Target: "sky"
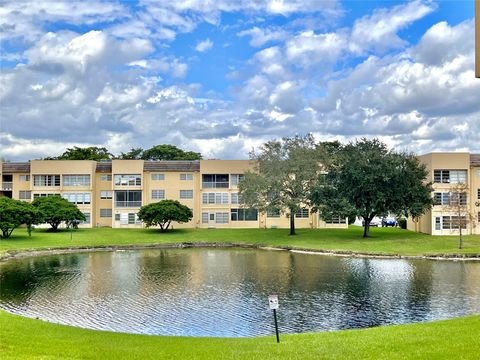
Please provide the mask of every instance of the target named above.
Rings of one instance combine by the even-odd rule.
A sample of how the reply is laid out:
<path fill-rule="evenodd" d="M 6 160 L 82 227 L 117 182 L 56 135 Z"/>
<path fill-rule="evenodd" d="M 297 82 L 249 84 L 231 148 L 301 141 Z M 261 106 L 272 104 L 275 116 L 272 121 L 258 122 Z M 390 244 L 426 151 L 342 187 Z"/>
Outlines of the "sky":
<path fill-rule="evenodd" d="M 420 154 L 436 151 L 461 151 L 480 152 L 480 80 L 474 77 L 474 1 L 427 1 L 244 0 L 126 1 L 2 1 L 0 5 L 0 157 L 14 162 L 59 155 L 72 146 L 105 146 L 116 155 L 135 147 L 148 148 L 157 144 L 173 144 L 186 150 L 202 152 L 204 158 L 247 159 L 249 152 L 269 140 L 312 133 L 318 141 L 352 141 L 363 137 L 380 139 L 392 149 Z"/>

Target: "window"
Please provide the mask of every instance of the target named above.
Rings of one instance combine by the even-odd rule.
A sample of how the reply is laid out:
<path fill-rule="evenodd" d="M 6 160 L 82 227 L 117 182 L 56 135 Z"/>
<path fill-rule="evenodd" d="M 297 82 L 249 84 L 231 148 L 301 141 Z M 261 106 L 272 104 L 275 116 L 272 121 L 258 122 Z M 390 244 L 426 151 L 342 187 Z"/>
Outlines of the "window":
<path fill-rule="evenodd" d="M 91 202 L 91 197 L 90 193 L 63 193 L 61 196 L 68 201 L 75 204 L 90 204 Z"/>
<path fill-rule="evenodd" d="M 20 181 L 25 182 L 30 181 L 30 175 L 20 175 L 19 178 Z"/>
<path fill-rule="evenodd" d="M 480 212 L 478 212 L 477 217 L 477 222 L 480 223 Z"/>
<path fill-rule="evenodd" d="M 346 218 L 338 216 L 332 216 L 331 218 L 327 219 L 325 219 L 325 223 L 330 224 L 346 224 Z"/>
<path fill-rule="evenodd" d="M 480 188 L 478 189 L 477 190 L 477 199 L 480 200 Z"/>
<path fill-rule="evenodd" d="M 60 175 L 34 175 L 34 186 L 60 186 Z"/>
<path fill-rule="evenodd" d="M 63 175 L 63 185 L 66 186 L 89 186 L 90 184 L 90 175 Z"/>
<path fill-rule="evenodd" d="M 111 218 L 112 216 L 112 209 L 106 208 L 104 209 L 100 209 L 100 217 L 103 218 Z"/>
<path fill-rule="evenodd" d="M 229 194 L 231 195 L 231 204 L 239 204 L 240 199 L 239 198 L 239 194 L 237 193 L 233 193 Z"/>
<path fill-rule="evenodd" d="M 295 215 L 296 218 L 308 218 L 309 216 L 309 209 L 305 208 L 302 208 L 297 211 Z"/>
<path fill-rule="evenodd" d="M 193 180 L 193 174 L 187 173 L 183 173 L 185 174 L 180 174 L 180 180 L 185 181 L 189 181 Z"/>
<path fill-rule="evenodd" d="M 230 212 L 231 217 L 231 221 L 254 221 L 258 220 L 258 210 L 256 209 L 231 209 L 231 214 Z"/>
<path fill-rule="evenodd" d="M 241 180 L 242 181 L 244 177 L 244 175 L 242 174 L 232 174 L 231 177 L 231 183 L 232 187 L 234 186 L 238 186 Z"/>
<path fill-rule="evenodd" d="M 268 209 L 267 212 L 267 217 L 272 218 L 279 218 L 280 216 L 280 210 L 278 209 Z"/>
<path fill-rule="evenodd" d="M 80 224 L 90 224 L 91 219 L 90 218 L 90 213 L 88 212 L 84 212 L 83 215 L 85 216 L 85 220 L 80 222 Z"/>
<path fill-rule="evenodd" d="M 58 193 L 36 193 L 34 194 L 33 195 L 33 199 L 35 199 L 41 197 L 59 196 L 61 195 Z"/>
<path fill-rule="evenodd" d="M 141 184 L 141 175 L 139 174 L 136 174 L 132 175 L 115 175 L 115 185 L 120 186 L 140 186 Z"/>
<path fill-rule="evenodd" d="M 100 191 L 100 198 L 103 199 L 112 199 L 113 195 L 113 191 Z"/>
<path fill-rule="evenodd" d="M 19 199 L 22 200 L 30 200 L 31 198 L 31 191 L 19 191 Z"/>
<path fill-rule="evenodd" d="M 446 192 L 442 193 L 443 192 L 435 192 L 434 195 L 434 204 L 437 205 L 448 205 L 450 201 L 450 193 Z"/>
<path fill-rule="evenodd" d="M 140 224 L 141 222 L 138 218 L 136 213 L 128 213 L 128 224 Z"/>
<path fill-rule="evenodd" d="M 115 221 L 120 221 L 121 219 L 121 215 L 119 214 L 115 214 Z"/>
<path fill-rule="evenodd" d="M 110 174 L 106 174 L 108 175 L 101 175 L 100 179 L 102 180 L 100 181 L 112 181 L 112 175 Z"/>
<path fill-rule="evenodd" d="M 434 195 L 434 201 L 435 205 L 449 205 L 453 206 L 458 205 L 466 205 L 467 203 L 467 194 L 463 192 L 462 193 L 456 192 L 435 192 Z"/>
<path fill-rule="evenodd" d="M 435 228 L 436 230 L 440 230 L 444 229 L 445 230 L 458 229 L 462 226 L 462 229 L 466 229 L 467 225 L 467 220 L 465 216 L 443 216 L 441 217 L 436 217 L 435 220 Z"/>
<path fill-rule="evenodd" d="M 448 205 L 455 206 L 459 206 L 457 205 L 463 206 L 467 204 L 467 194 L 464 192 L 452 192 L 448 195 L 450 196 L 450 200 L 448 204 Z"/>
<path fill-rule="evenodd" d="M 229 216 L 229 213 L 227 212 L 219 212 L 215 213 L 215 222 L 218 224 L 226 224 L 230 221 L 228 220 Z"/>
<path fill-rule="evenodd" d="M 121 191 L 115 191 L 115 206 L 118 207 L 140 207 L 142 204 L 142 191 L 136 191 L 125 190 Z"/>
<path fill-rule="evenodd" d="M 151 175 L 151 180 L 156 181 L 165 180 L 165 175 L 161 173 L 154 173 L 152 174 Z"/>
<path fill-rule="evenodd" d="M 205 204 L 228 204 L 228 193 L 224 192 L 226 193 L 203 193 L 202 196 L 202 203 Z"/>
<path fill-rule="evenodd" d="M 209 219 L 209 214 L 205 212 L 203 212 L 202 215 L 202 223 L 204 224 L 208 223 Z"/>
<path fill-rule="evenodd" d="M 467 174 L 467 170 L 434 170 L 434 183 L 451 183 L 453 184 L 466 183 Z"/>
<path fill-rule="evenodd" d="M 180 190 L 180 199 L 193 199 L 193 190 Z"/>
<path fill-rule="evenodd" d="M 202 187 L 205 188 L 228 188 L 229 186 L 229 175 L 227 174 L 206 174 L 202 175 Z"/>
<path fill-rule="evenodd" d="M 152 190 L 151 195 L 151 199 L 165 199 L 165 190 Z"/>

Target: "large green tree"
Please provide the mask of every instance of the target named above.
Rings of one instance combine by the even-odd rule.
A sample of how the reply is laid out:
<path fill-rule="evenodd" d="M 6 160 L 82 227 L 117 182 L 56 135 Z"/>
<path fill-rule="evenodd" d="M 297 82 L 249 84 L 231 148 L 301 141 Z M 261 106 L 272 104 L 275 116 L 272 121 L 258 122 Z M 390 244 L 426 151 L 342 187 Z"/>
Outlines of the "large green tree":
<path fill-rule="evenodd" d="M 68 148 L 61 156 L 55 157 L 45 158 L 48 160 L 95 160 L 93 161 L 106 160 L 110 159 L 114 156 L 104 147 L 95 147 L 97 146 L 89 147 L 79 147 L 75 146 L 72 148 Z"/>
<path fill-rule="evenodd" d="M 58 196 L 51 196 L 47 197 L 42 197 L 35 199 L 31 204 L 37 209 L 40 222 L 43 223 L 48 223 L 51 227 L 51 231 L 57 231 L 59 225 L 63 222 L 70 223 L 74 220 L 80 220 L 84 221 L 86 219 L 84 214 L 80 211 L 76 205 Z"/>
<path fill-rule="evenodd" d="M 0 199 L 0 229 L 2 232 L 2 238 L 8 238 L 12 234 L 13 230 L 22 224 L 29 226 L 38 222 L 38 214 L 36 209 L 29 203 L 1 196 Z"/>
<path fill-rule="evenodd" d="M 399 153 L 388 150 L 387 146 L 377 139 L 369 140 L 364 138 L 341 147 L 334 155 L 325 172 L 312 190 L 311 199 L 324 217 L 335 213 L 339 215 L 355 214 L 364 218 L 364 237 L 368 237 L 371 220 L 377 216 L 385 216 L 391 213 L 416 218 L 426 212 L 432 205 L 431 184 L 427 182 L 428 171 L 413 154 Z"/>
<path fill-rule="evenodd" d="M 312 187 L 316 181 L 325 161 L 323 148 L 318 146 L 315 142 L 313 136 L 309 134 L 303 137 L 299 136 L 270 141 L 262 145 L 258 153 L 252 152 L 249 157 L 256 163 L 254 171 L 245 173 L 244 179 L 239 183 L 239 194 L 245 207 L 256 208 L 260 211 L 286 211 L 290 219 L 290 235 L 295 235 L 295 213 L 305 207 L 310 207 L 311 203 L 309 194 Z"/>
<path fill-rule="evenodd" d="M 132 148 L 129 152 L 120 154 L 120 159 L 131 159 L 154 160 L 199 160 L 203 158 L 200 153 L 189 151 L 185 151 L 173 145 L 165 144 L 159 144 L 161 145 L 156 145 L 151 148 L 143 150 L 142 148 Z"/>
<path fill-rule="evenodd" d="M 172 221 L 182 223 L 190 221 L 193 216 L 191 209 L 175 200 L 162 200 L 162 201 L 142 206 L 137 214 L 138 218 L 144 222 L 147 227 L 156 226 L 160 226 L 161 232 L 165 232 L 169 227 Z"/>

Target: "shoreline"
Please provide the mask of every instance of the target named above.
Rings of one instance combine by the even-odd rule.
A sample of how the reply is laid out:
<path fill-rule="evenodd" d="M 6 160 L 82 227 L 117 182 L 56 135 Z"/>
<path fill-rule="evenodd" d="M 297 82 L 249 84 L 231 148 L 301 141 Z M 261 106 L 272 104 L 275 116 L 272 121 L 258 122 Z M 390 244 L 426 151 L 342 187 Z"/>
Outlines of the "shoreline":
<path fill-rule="evenodd" d="M 0 263 L 22 258 L 39 256 L 67 254 L 86 252 L 114 251 L 131 250 L 156 249 L 208 248 L 244 248 L 265 250 L 272 251 L 289 251 L 293 253 L 330 256 L 358 258 L 387 259 L 417 259 L 432 260 L 455 261 L 480 261 L 480 254 L 439 254 L 407 255 L 359 252 L 344 250 L 330 250 L 314 249 L 286 246 L 271 246 L 259 244 L 234 243 L 230 242 L 182 242 L 180 243 L 152 244 L 107 245 L 91 246 L 65 247 L 24 250 L 9 250 L 0 256 Z"/>

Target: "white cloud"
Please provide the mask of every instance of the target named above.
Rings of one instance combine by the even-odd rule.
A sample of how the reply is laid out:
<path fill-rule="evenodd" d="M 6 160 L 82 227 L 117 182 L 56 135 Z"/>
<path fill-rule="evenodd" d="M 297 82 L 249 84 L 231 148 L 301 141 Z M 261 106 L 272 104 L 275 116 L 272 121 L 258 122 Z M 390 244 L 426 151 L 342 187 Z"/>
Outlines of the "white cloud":
<path fill-rule="evenodd" d="M 124 6 L 118 3 L 91 0 L 89 1 L 36 1 L 32 2 L 20 1 L 3 1 L 0 7 L 0 33 L 3 38 L 17 38 L 22 37 L 31 41 L 36 39 L 43 33 L 42 26 L 45 22 L 52 23 L 56 21 L 61 21 L 73 24 L 94 24 L 102 22 L 108 22 L 127 17 L 128 11 Z"/>
<path fill-rule="evenodd" d="M 213 42 L 209 39 L 208 38 L 200 42 L 195 46 L 195 50 L 198 52 L 204 52 L 212 48 L 213 46 Z"/>
<path fill-rule="evenodd" d="M 256 27 L 236 33 L 239 37 L 247 36 L 251 36 L 250 45 L 254 47 L 260 47 L 271 41 L 276 41 L 285 39 L 287 37 L 287 33 L 283 30 L 272 29 L 266 28 L 262 29 L 255 26 Z"/>
<path fill-rule="evenodd" d="M 349 47 L 352 52 L 360 54 L 372 49 L 383 51 L 392 48 L 405 46 L 406 42 L 399 37 L 397 33 L 408 25 L 430 13 L 435 9 L 434 3 L 421 0 L 416 0 L 405 4 L 399 5 L 389 9 L 385 9 L 375 10 L 373 14 L 365 16 L 358 20 L 356 20 L 352 30 Z"/>
<path fill-rule="evenodd" d="M 343 34 L 331 32 L 331 33 L 316 34 L 312 31 L 305 31 L 286 42 L 286 55 L 289 61 L 299 63 L 305 67 L 321 62 L 331 62 L 337 60 L 345 47 L 346 47 L 346 40 Z"/>
<path fill-rule="evenodd" d="M 418 45 L 411 51 L 416 60 L 429 65 L 439 65 L 454 58 L 459 54 L 468 54 L 474 46 L 474 31 L 473 20 L 468 20 L 456 26 L 450 26 L 447 22 L 443 21 L 432 26 L 422 37 Z"/>

